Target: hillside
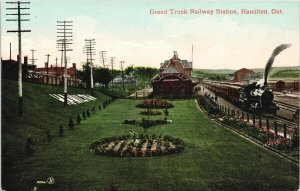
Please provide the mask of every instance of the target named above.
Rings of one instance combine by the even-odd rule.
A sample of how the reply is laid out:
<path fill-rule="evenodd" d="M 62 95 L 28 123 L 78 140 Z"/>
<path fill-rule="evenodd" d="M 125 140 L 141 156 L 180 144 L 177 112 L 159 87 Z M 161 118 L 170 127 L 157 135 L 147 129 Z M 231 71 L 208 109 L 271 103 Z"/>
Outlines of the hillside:
<path fill-rule="evenodd" d="M 44 148 L 47 144 L 46 131 L 50 129 L 50 133 L 53 137 L 54 142 L 58 134 L 59 125 L 63 125 L 66 136 L 70 133 L 67 126 L 69 118 L 72 117 L 75 124 L 76 122 L 76 116 L 86 110 L 91 109 L 94 105 L 98 110 L 98 106 L 105 100 L 110 98 L 100 93 L 95 92 L 95 96 L 97 100 L 81 104 L 69 106 L 65 107 L 62 102 L 60 102 L 49 96 L 49 94 L 62 93 L 64 88 L 55 86 L 28 83 L 24 83 L 23 91 L 24 109 L 24 117 L 20 118 L 16 115 L 17 111 L 17 82 L 14 81 L 2 80 L 2 122 L 1 126 L 2 132 L 2 162 L 3 172 L 10 174 L 14 173 L 13 171 L 14 161 L 22 160 L 25 156 L 24 148 L 27 142 L 27 138 L 31 137 L 34 147 L 38 152 Z M 86 90 L 69 88 L 69 94 L 87 94 Z M 9 177 L 4 177 L 3 182 L 4 184 L 11 181 Z"/>
<path fill-rule="evenodd" d="M 274 79 L 282 78 L 287 79 L 298 79 L 300 75 L 300 73 L 299 66 L 288 66 L 284 67 L 272 67 L 272 68 L 269 74 L 269 78 Z M 233 74 L 237 70 L 223 69 L 215 69 L 217 70 L 209 69 L 194 69 L 193 72 L 193 76 L 198 77 L 201 79 L 220 78 L 220 79 L 225 78 L 229 79 L 230 78 L 229 76 Z M 258 73 L 262 74 L 264 70 L 264 68 L 248 68 L 256 73 Z"/>

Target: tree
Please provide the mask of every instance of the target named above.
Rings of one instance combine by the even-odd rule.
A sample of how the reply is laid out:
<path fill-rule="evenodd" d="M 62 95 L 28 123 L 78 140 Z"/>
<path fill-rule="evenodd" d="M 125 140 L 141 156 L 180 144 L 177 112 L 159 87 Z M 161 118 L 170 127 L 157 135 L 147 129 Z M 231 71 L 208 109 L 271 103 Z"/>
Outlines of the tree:
<path fill-rule="evenodd" d="M 90 112 L 88 108 L 86 112 L 88 118 L 89 116 L 90 118 Z"/>
<path fill-rule="evenodd" d="M 94 81 L 105 85 L 107 88 L 108 86 L 108 85 L 111 80 L 112 79 L 111 74 L 108 68 L 102 68 L 96 67 L 94 70 Z"/>
<path fill-rule="evenodd" d="M 108 86 L 108 84 L 111 80 L 112 79 L 110 70 L 107 68 L 98 67 L 94 67 L 93 70 L 94 83 L 99 83 L 104 84 L 107 88 Z M 86 83 L 88 89 L 89 87 L 90 89 L 90 70 L 89 63 L 85 63 L 84 65 L 83 63 L 82 70 L 77 71 L 78 77 L 78 78 L 82 80 L 82 81 Z M 114 71 L 114 75 L 118 73 L 117 71 Z"/>
<path fill-rule="evenodd" d="M 134 72 L 134 67 L 132 66 L 130 66 L 125 69 L 125 74 L 128 75 Z"/>

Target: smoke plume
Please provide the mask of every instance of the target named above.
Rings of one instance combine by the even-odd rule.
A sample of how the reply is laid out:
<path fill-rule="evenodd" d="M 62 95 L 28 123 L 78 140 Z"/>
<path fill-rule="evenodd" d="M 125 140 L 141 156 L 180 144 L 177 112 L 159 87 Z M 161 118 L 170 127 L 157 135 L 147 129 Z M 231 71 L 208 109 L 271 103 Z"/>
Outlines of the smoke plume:
<path fill-rule="evenodd" d="M 267 78 L 274 61 L 276 56 L 281 52 L 287 48 L 288 48 L 293 44 L 281 44 L 280 46 L 276 47 L 273 51 L 273 52 L 266 65 L 264 71 L 264 85 L 267 86 Z"/>

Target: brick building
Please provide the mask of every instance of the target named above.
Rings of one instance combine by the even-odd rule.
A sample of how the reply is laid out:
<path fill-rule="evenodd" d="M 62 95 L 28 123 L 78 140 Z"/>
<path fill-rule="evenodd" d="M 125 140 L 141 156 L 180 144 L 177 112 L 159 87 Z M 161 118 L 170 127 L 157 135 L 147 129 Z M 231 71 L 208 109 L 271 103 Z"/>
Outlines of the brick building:
<path fill-rule="evenodd" d="M 29 80 L 30 78 L 33 82 L 37 82 L 46 84 L 59 85 L 63 85 L 64 81 L 64 77 L 63 79 L 64 73 L 64 67 L 53 67 L 52 64 L 49 68 L 47 65 L 47 63 L 45 63 L 45 67 L 37 68 L 29 74 Z M 78 87 L 81 83 L 82 85 L 82 81 L 78 79 L 77 74 L 76 65 L 74 62 L 72 66 L 73 67 L 67 68 L 68 86 Z"/>
<path fill-rule="evenodd" d="M 4 79 L 14 80 L 17 81 L 18 79 L 18 72 L 19 66 L 18 62 L 12 59 L 6 60 L 2 60 L 1 58 L 1 78 Z M 32 71 L 36 69 L 36 65 L 28 64 L 28 58 L 26 55 L 24 58 L 24 63 L 22 63 L 22 76 L 24 81 L 26 81 L 28 76 L 28 72 Z"/>
<path fill-rule="evenodd" d="M 191 74 L 192 70 L 192 62 L 188 62 L 187 60 L 183 60 L 179 59 L 176 51 L 174 51 L 174 57 L 169 60 L 164 61 L 161 65 L 159 72 L 151 81 L 153 88 L 153 95 L 156 96 L 182 97 L 193 94 L 193 87 L 200 82 L 197 78 L 192 78 Z"/>
<path fill-rule="evenodd" d="M 255 77 L 255 73 L 251 70 L 245 68 L 241 68 L 243 69 L 237 70 L 234 74 L 234 82 L 242 82 L 245 77 Z"/>

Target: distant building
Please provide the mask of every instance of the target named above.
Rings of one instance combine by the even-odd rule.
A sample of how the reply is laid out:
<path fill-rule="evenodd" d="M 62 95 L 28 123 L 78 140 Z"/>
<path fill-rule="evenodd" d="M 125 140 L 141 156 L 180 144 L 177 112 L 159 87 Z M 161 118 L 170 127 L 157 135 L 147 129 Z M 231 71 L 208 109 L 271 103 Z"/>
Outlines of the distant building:
<path fill-rule="evenodd" d="M 64 73 L 64 67 L 54 67 L 51 65 L 48 69 L 47 63 L 45 63 L 45 67 L 39 68 L 38 69 L 36 65 L 28 64 L 28 58 L 26 55 L 24 58 L 24 62 L 22 65 L 22 73 L 23 81 L 28 82 L 48 84 L 57 85 L 63 85 L 64 81 L 63 77 Z M 1 64 L 2 74 L 1 73 L 2 79 L 16 80 L 15 81 L 19 80 L 18 79 L 18 70 L 19 66 L 17 61 L 13 60 L 1 60 Z M 67 69 L 68 77 L 68 86 L 72 86 L 77 87 L 82 84 L 81 80 L 77 79 L 76 65 L 74 62 L 73 66 Z"/>
<path fill-rule="evenodd" d="M 63 85 L 64 81 L 64 67 L 53 67 L 52 64 L 49 68 L 46 62 L 45 67 L 37 68 L 33 71 L 29 73 L 29 79 L 34 82 L 37 82 L 46 84 L 59 85 Z M 82 82 L 77 76 L 76 64 L 74 62 L 72 66 L 73 67 L 67 68 L 68 87 L 69 86 L 77 87 L 82 84 Z"/>
<path fill-rule="evenodd" d="M 187 60 L 183 60 L 179 59 L 176 51 L 174 51 L 174 57 L 169 60 L 165 60 L 161 65 L 159 72 L 151 81 L 153 88 L 153 95 L 158 96 L 163 96 L 182 97 L 193 94 L 193 89 L 195 85 L 199 83 L 199 79 L 191 77 L 192 67 L 192 62 L 188 62 Z"/>
<path fill-rule="evenodd" d="M 1 58 L 1 78 L 4 79 L 14 80 L 17 81 L 18 79 L 18 73 L 19 65 L 17 61 L 11 59 L 9 60 L 2 60 Z M 24 58 L 24 63 L 22 63 L 22 77 L 25 82 L 28 76 L 28 72 L 32 71 L 36 69 L 36 65 L 34 65 L 28 64 L 28 58 L 26 55 Z"/>
<path fill-rule="evenodd" d="M 241 68 L 243 69 L 237 70 L 234 74 L 234 82 L 242 82 L 245 77 L 248 77 L 248 80 L 249 78 L 250 80 L 249 76 L 250 77 L 256 78 L 255 73 L 251 70 L 245 68 Z"/>
<path fill-rule="evenodd" d="M 134 77 L 129 75 L 124 75 L 124 84 L 134 84 L 136 83 L 136 79 L 132 78 Z M 123 80 L 122 81 L 122 76 L 120 75 L 118 76 L 117 76 L 112 80 L 114 84 L 122 84 Z"/>

